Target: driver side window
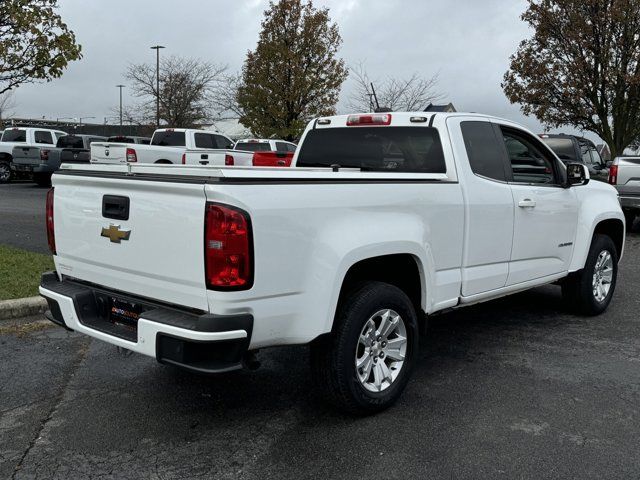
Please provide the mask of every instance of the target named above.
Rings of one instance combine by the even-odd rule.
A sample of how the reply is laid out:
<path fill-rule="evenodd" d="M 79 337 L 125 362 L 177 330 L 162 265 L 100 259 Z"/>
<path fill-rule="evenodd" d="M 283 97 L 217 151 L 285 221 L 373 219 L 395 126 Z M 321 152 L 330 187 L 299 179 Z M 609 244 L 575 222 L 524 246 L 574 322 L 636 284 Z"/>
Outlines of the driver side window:
<path fill-rule="evenodd" d="M 554 162 L 551 157 L 541 146 L 537 145 L 537 141 L 523 132 L 502 127 L 502 132 L 513 175 L 513 182 L 517 183 L 532 184 L 543 184 L 552 185 L 558 183 L 555 175 Z"/>

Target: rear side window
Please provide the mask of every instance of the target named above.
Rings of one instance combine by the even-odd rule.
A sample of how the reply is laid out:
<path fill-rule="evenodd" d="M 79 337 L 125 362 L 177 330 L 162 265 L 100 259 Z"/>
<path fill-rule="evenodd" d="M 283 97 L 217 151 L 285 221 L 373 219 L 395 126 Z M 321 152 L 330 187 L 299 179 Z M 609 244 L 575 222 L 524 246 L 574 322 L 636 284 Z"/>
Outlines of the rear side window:
<path fill-rule="evenodd" d="M 52 138 L 52 134 L 51 132 L 43 131 L 35 131 L 34 138 L 36 143 L 46 144 L 50 144 L 53 145 L 54 143 Z"/>
<path fill-rule="evenodd" d="M 154 133 L 151 141 L 151 145 L 161 146 L 180 147 L 185 147 L 185 132 L 169 131 L 162 131 Z"/>
<path fill-rule="evenodd" d="M 467 154 L 472 171 L 476 174 L 487 178 L 502 181 L 506 181 L 505 167 L 503 158 L 503 151 L 498 139 L 495 134 L 493 125 L 489 122 L 469 121 L 461 122 L 461 128 Z"/>
<path fill-rule="evenodd" d="M 2 142 L 26 142 L 26 130 L 20 129 L 11 129 L 9 130 L 5 130 L 2 137 Z"/>
<path fill-rule="evenodd" d="M 429 127 L 344 127 L 342 128 L 316 129 L 308 132 L 298 154 L 297 167 L 330 167 L 334 164 L 344 168 L 358 168 L 368 171 L 387 171 L 421 173 L 446 173 L 445 159 L 439 134 L 435 128 Z"/>
<path fill-rule="evenodd" d="M 81 137 L 69 135 L 70 136 L 64 136 L 59 139 L 57 143 L 57 147 L 64 148 L 68 148 L 83 149 L 83 141 Z"/>
<path fill-rule="evenodd" d="M 287 144 L 287 148 L 289 152 L 295 152 L 297 148 L 297 146 L 293 144 Z"/>
<path fill-rule="evenodd" d="M 238 142 L 234 148 L 236 150 L 253 151 L 253 152 L 258 151 L 271 151 L 270 143 L 266 142 Z"/>
<path fill-rule="evenodd" d="M 214 135 L 210 134 L 200 133 L 195 133 L 194 136 L 195 144 L 196 148 L 213 149 L 218 148 L 215 139 Z"/>

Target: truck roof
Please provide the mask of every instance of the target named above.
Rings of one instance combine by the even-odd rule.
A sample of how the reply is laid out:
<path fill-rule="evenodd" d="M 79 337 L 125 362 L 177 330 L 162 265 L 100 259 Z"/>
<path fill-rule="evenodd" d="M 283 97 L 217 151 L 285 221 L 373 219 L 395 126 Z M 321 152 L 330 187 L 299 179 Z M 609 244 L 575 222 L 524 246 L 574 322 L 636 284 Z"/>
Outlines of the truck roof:
<path fill-rule="evenodd" d="M 347 122 L 350 117 L 354 118 L 364 118 L 368 117 L 375 118 L 389 117 L 388 123 L 373 123 L 367 122 L 359 123 L 360 125 L 381 126 L 404 126 L 425 124 L 430 125 L 435 117 L 441 118 L 445 119 L 449 117 L 474 117 L 486 119 L 495 119 L 504 122 L 514 123 L 508 120 L 498 117 L 470 112 L 379 112 L 373 113 L 369 112 L 345 114 L 330 116 L 319 117 L 311 121 L 310 125 L 315 123 L 315 128 L 326 128 L 347 126 Z M 352 123 L 353 126 L 358 123 Z"/>

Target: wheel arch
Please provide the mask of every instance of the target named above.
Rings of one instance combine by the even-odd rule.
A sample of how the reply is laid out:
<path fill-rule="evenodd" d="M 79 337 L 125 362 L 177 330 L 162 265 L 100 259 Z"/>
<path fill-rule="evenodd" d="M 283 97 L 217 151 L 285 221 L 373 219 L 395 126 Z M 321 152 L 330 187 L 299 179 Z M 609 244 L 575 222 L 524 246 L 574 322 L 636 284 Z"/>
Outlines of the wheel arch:
<path fill-rule="evenodd" d="M 599 222 L 594 229 L 593 235 L 600 234 L 607 235 L 613 240 L 618 258 L 622 258 L 624 244 L 625 226 L 623 221 L 618 219 L 607 219 Z"/>
<path fill-rule="evenodd" d="M 174 163 L 169 160 L 165 159 L 160 159 L 156 161 L 155 160 L 154 164 L 172 164 Z"/>

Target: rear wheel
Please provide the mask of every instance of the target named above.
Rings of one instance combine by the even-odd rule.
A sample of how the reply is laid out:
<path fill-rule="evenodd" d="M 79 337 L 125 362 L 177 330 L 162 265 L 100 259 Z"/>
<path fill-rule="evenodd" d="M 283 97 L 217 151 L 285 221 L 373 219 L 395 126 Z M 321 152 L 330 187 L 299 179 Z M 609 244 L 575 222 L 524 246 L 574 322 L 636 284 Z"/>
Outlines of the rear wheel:
<path fill-rule="evenodd" d="M 312 344 L 311 357 L 313 376 L 319 380 L 320 391 L 329 402 L 345 412 L 362 415 L 375 413 L 391 406 L 398 398 L 407 384 L 417 355 L 418 339 L 418 324 L 414 308 L 406 293 L 394 286 L 379 282 L 368 282 L 349 293 L 339 308 L 335 318 L 336 326 L 331 335 Z"/>
<path fill-rule="evenodd" d="M 52 174 L 50 173 L 34 173 L 33 175 L 33 179 L 36 184 L 41 187 L 50 187 L 51 185 L 51 178 Z"/>
<path fill-rule="evenodd" d="M 584 269 L 573 274 L 565 280 L 562 286 L 563 297 L 570 307 L 585 315 L 597 315 L 605 311 L 609 304 L 615 290 L 618 266 L 618 257 L 616 248 L 611 238 L 605 235 L 597 234 L 593 238 Z"/>
<path fill-rule="evenodd" d="M 12 177 L 12 173 L 9 162 L 4 161 L 0 161 L 0 183 L 6 183 L 10 181 Z"/>

